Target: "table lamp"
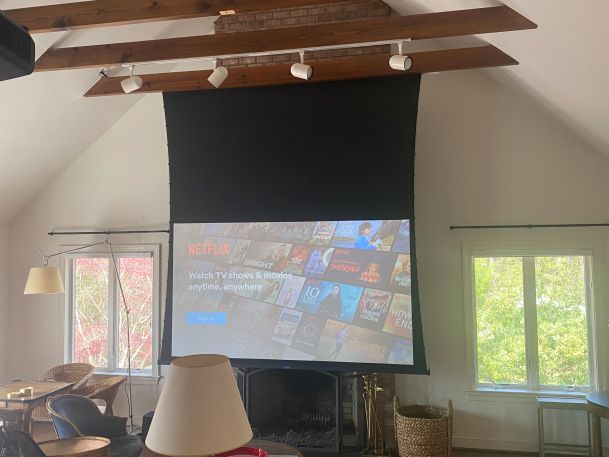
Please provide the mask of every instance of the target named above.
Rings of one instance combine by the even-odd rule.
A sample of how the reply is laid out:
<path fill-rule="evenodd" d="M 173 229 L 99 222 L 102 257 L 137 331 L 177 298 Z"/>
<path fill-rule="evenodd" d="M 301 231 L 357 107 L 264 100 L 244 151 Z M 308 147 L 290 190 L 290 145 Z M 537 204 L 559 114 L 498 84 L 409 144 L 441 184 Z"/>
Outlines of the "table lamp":
<path fill-rule="evenodd" d="M 220 355 L 194 355 L 174 359 L 170 367 L 146 440 L 146 447 L 154 453 L 170 456 L 211 456 L 241 447 L 252 439 L 252 432 L 228 357 Z"/>

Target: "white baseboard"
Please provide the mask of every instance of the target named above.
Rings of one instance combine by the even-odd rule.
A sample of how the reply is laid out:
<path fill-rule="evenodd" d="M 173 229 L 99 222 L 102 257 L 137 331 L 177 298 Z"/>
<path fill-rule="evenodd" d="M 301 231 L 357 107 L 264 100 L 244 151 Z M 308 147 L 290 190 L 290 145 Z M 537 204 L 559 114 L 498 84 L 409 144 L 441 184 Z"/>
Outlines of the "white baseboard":
<path fill-rule="evenodd" d="M 514 452 L 539 453 L 539 446 L 537 442 L 509 440 L 494 439 L 466 436 L 453 436 L 453 447 L 456 448 Z M 569 448 L 565 448 L 564 454 L 572 455 Z M 604 455 L 609 451 L 609 447 L 605 446 L 603 448 Z M 552 451 L 548 453 L 556 454 L 561 453 L 556 451 Z"/>
<path fill-rule="evenodd" d="M 458 448 L 490 450 L 502 450 L 516 452 L 538 452 L 539 447 L 537 442 L 494 439 L 466 436 L 453 436 L 453 447 Z"/>

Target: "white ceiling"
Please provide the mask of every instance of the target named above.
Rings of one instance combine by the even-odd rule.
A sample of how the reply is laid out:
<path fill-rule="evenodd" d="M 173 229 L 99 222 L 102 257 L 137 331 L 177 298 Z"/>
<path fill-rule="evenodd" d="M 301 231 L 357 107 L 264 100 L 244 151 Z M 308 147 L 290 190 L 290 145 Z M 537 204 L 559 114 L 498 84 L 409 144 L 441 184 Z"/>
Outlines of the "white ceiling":
<path fill-rule="evenodd" d="M 605 25 L 609 12 L 609 0 L 506 0 L 505 3 L 539 24 L 540 29 L 490 35 L 482 37 L 520 61 L 521 65 L 515 67 L 487 70 L 488 74 L 546 107 L 549 114 L 561 119 L 566 129 L 572 129 L 584 140 L 609 155 L 609 89 L 609 29 Z M 43 189 L 139 100 L 140 96 L 110 97 L 86 99 L 81 96 L 98 79 L 97 70 L 74 70 L 61 72 L 35 74 L 26 78 L 0 83 L 0 196 L 0 222 L 8 220 Z M 73 46 L 185 35 L 212 33 L 212 18 L 35 35 L 38 56 L 50 46 Z M 470 8 L 498 4 L 491 0 L 385 0 L 400 14 Z M 69 2 L 71 0 L 0 0 L 0 9 Z M 451 45 L 467 44 L 472 39 L 450 40 Z M 146 67 L 143 72 L 156 71 L 155 67 Z"/>

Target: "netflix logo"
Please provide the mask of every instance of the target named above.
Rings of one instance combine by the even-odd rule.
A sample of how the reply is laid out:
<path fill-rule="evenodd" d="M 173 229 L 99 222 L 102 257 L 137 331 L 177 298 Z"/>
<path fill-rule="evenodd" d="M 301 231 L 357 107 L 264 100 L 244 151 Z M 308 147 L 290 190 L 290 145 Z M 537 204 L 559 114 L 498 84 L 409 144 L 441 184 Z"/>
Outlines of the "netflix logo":
<path fill-rule="evenodd" d="M 210 242 L 208 243 L 190 243 L 188 246 L 188 256 L 205 256 L 222 257 L 230 255 L 230 243 L 214 242 Z"/>

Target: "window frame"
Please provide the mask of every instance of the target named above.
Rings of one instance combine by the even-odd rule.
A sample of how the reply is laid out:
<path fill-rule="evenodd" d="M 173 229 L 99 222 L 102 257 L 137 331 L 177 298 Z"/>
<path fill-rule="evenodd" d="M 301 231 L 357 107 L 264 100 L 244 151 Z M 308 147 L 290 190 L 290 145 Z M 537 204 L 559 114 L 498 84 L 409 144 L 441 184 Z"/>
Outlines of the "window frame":
<path fill-rule="evenodd" d="M 601 274 L 601 266 L 598 260 L 599 245 L 592 243 L 569 243 L 547 244 L 540 242 L 526 243 L 503 244 L 491 243 L 463 243 L 462 247 L 466 338 L 466 365 L 468 380 L 468 392 L 475 394 L 497 394 L 511 396 L 515 394 L 532 395 L 571 396 L 583 396 L 590 390 L 599 389 L 599 373 L 598 318 L 599 291 L 596 285 Z M 535 257 L 547 257 L 550 256 L 585 256 L 586 303 L 589 370 L 591 387 L 585 388 L 576 388 L 538 384 L 538 369 L 537 344 L 533 345 L 532 341 L 537 342 L 537 327 L 535 307 L 530 304 L 536 302 L 536 291 L 534 271 Z M 475 297 L 475 282 L 474 259 L 489 257 L 523 257 L 523 296 L 525 316 L 525 335 L 527 384 L 510 384 L 496 385 L 478 382 L 477 339 L 477 319 Z"/>
<path fill-rule="evenodd" d="M 79 258 L 108 258 L 110 271 L 108 283 L 109 303 L 109 319 L 112 323 L 109 328 L 110 332 L 108 337 L 109 343 L 108 368 L 96 367 L 94 373 L 104 375 L 124 375 L 128 372 L 126 368 L 119 368 L 117 364 L 119 341 L 118 327 L 119 323 L 120 289 L 115 275 L 110 252 L 97 247 L 63 255 L 63 266 L 65 282 L 65 297 L 63 311 L 63 358 L 65 363 L 72 363 L 74 354 L 74 300 L 75 296 L 73 279 L 74 267 L 73 260 Z M 161 307 L 160 303 L 161 291 L 161 249 L 160 244 L 111 244 L 117 261 L 122 257 L 152 257 L 153 261 L 152 341 L 152 366 L 150 370 L 132 369 L 132 376 L 141 379 L 149 378 L 156 379 L 160 376 L 160 367 L 158 363 L 160 346 Z M 71 249 L 79 245 L 63 245 L 61 249 Z"/>

